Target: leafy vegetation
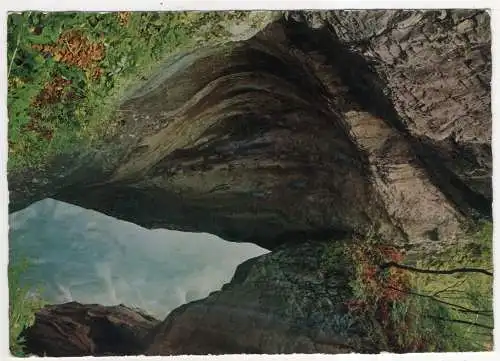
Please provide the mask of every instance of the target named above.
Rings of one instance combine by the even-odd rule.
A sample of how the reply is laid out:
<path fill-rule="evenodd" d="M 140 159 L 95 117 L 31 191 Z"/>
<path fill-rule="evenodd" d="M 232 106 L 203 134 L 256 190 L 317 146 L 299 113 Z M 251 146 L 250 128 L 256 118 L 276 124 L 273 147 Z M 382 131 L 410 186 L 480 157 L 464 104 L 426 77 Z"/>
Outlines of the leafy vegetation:
<path fill-rule="evenodd" d="M 388 264 L 404 265 L 405 255 L 393 247 L 386 244 L 375 236 L 355 242 L 345 248 L 345 257 L 352 262 L 353 268 L 351 285 L 353 297 L 345 303 L 347 311 L 363 329 L 369 330 L 374 342 L 393 352 L 435 352 L 439 351 L 454 352 L 491 350 L 493 333 L 492 288 L 492 276 L 474 271 L 463 271 L 447 274 L 441 272 L 461 268 L 478 269 L 490 272 L 492 268 L 492 223 L 482 223 L 472 236 L 473 242 L 458 244 L 450 250 L 434 257 L 418 261 L 412 270 L 396 267 L 381 267 Z"/>
<path fill-rule="evenodd" d="M 436 344 L 435 348 L 443 348 L 447 351 L 483 351 L 491 348 L 492 343 L 493 317 L 493 277 L 473 272 L 459 272 L 451 275 L 435 274 L 411 273 L 411 285 L 416 292 L 430 297 L 412 296 L 417 309 L 428 309 L 423 327 L 428 327 L 436 337 L 446 343 L 442 345 Z M 445 253 L 440 254 L 431 259 L 418 261 L 417 268 L 443 270 L 466 266 L 492 271 L 493 266 L 492 253 L 492 223 L 486 222 L 480 225 L 473 235 L 473 242 L 456 246 Z"/>
<path fill-rule="evenodd" d="M 63 13 L 26 12 L 8 15 L 8 62 L 9 168 L 42 166 L 49 156 L 92 143 L 113 129 L 113 113 L 120 98 L 128 87 L 142 77 L 147 77 L 158 62 L 171 52 L 198 41 L 202 28 L 204 39 L 216 38 L 225 31 L 221 21 L 244 18 L 244 12 L 215 13 L 211 12 Z M 323 267 L 328 268 L 330 262 L 341 260 L 352 267 L 352 298 L 345 303 L 346 311 L 367 329 L 371 329 L 377 339 L 383 339 L 388 350 L 399 352 L 426 351 L 470 351 L 485 350 L 491 347 L 493 322 L 492 305 L 492 278 L 487 275 L 467 272 L 448 274 L 414 272 L 395 267 L 381 269 L 380 265 L 390 262 L 400 264 L 406 262 L 404 253 L 373 236 L 355 242 L 344 248 L 336 246 L 331 248 L 322 261 Z M 419 269 L 441 270 L 467 266 L 492 270 L 492 223 L 483 223 L 474 233 L 474 242 L 456 245 L 453 249 L 431 258 L 418 260 L 414 266 Z M 28 265 L 9 267 L 10 336 L 11 352 L 18 357 L 24 355 L 20 332 L 33 322 L 35 313 L 44 303 L 19 285 L 20 276 Z"/>
<path fill-rule="evenodd" d="M 18 357 L 22 356 L 26 356 L 24 348 L 24 340 L 21 334 L 24 329 L 32 325 L 35 319 L 35 313 L 43 307 L 44 303 L 37 293 L 30 292 L 26 286 L 22 287 L 20 281 L 23 274 L 29 266 L 28 262 L 25 260 L 14 265 L 9 264 L 8 273 L 9 299 L 9 320 L 10 324 L 9 331 L 9 338 L 10 350 L 13 355 Z"/>
<path fill-rule="evenodd" d="M 121 12 L 109 13 L 75 12 L 52 13 L 30 12 L 10 14 L 8 18 L 8 95 L 9 133 L 9 169 L 27 166 L 33 167 L 42 165 L 48 156 L 94 141 L 113 129 L 112 122 L 113 111 L 126 88 L 142 77 L 147 76 L 158 62 L 171 52 L 200 40 L 200 35 L 205 39 L 219 37 L 224 30 L 221 22 L 241 19 L 249 13 L 235 12 Z"/>

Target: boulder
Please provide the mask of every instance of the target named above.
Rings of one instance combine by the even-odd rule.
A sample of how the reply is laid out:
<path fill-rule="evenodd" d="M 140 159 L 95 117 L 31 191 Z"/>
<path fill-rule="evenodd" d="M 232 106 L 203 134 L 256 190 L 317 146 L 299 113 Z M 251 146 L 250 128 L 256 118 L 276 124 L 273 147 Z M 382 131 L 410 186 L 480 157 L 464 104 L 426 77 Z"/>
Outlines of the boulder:
<path fill-rule="evenodd" d="M 46 306 L 37 313 L 34 324 L 22 333 L 26 341 L 26 350 L 28 354 L 34 354 L 39 356 L 62 357 L 89 356 L 132 355 L 143 354 L 146 344 L 144 340 L 150 330 L 160 322 L 139 310 L 134 310 L 123 305 L 113 306 L 104 306 L 95 304 L 85 305 L 75 302 L 70 302 L 63 304 Z"/>
<path fill-rule="evenodd" d="M 352 295 L 348 282 L 351 268 L 339 259 L 330 261 L 324 257 L 329 246 L 325 243 L 303 243 L 299 245 L 282 247 L 272 253 L 248 260 L 239 266 L 232 280 L 220 290 L 213 293 L 205 299 L 189 303 L 174 310 L 150 335 L 150 344 L 145 355 L 260 353 L 268 354 L 291 353 L 329 353 L 334 354 L 356 352 L 374 353 L 380 351 L 381 344 L 377 344 L 377 338 L 369 334 L 371 330 L 360 328 L 348 313 L 345 303 Z"/>

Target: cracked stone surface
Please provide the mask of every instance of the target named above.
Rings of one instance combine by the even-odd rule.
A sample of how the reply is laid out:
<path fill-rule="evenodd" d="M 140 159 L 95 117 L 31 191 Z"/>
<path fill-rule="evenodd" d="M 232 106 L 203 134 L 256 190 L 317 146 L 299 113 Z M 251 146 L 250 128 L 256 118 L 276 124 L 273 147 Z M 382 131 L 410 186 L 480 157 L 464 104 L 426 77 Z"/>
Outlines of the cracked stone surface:
<path fill-rule="evenodd" d="M 120 133 L 86 156 L 79 155 L 76 168 L 71 157 L 55 163 L 43 182 L 33 183 L 15 175 L 10 177 L 12 211 L 47 195 L 151 228 L 167 228 L 211 233 L 231 241 L 253 242 L 273 252 L 242 264 L 229 284 L 204 299 L 177 308 L 148 335 L 148 355 L 216 353 L 377 352 L 384 348 L 380 340 L 367 340 L 362 330 L 347 327 L 340 307 L 349 289 L 340 283 L 349 279 L 349 275 L 321 275 L 321 244 L 312 241 L 328 241 L 330 246 L 372 231 L 419 257 L 442 250 L 457 241 L 465 242 L 464 232 L 479 219 L 491 219 L 492 186 L 491 126 L 491 42 L 490 17 L 485 10 L 405 10 L 288 12 L 250 39 L 195 50 L 179 55 L 139 90 L 121 104 Z M 64 181 L 56 182 L 63 164 L 68 171 Z M 338 272 L 346 269 L 339 259 Z"/>
<path fill-rule="evenodd" d="M 120 105 L 120 132 L 87 155 L 62 158 L 37 184 L 12 174 L 10 179 L 12 211 L 32 201 L 48 196 L 99 211 L 150 228 L 166 228 L 213 233 L 229 240 L 253 242 L 271 250 L 290 239 L 337 239 L 353 233 L 362 234 L 373 228 L 389 239 L 410 249 L 432 252 L 457 239 L 474 219 L 491 217 L 491 115 L 490 111 L 491 43 L 488 13 L 479 10 L 405 11 L 336 11 L 318 12 L 289 12 L 249 39 L 177 54 L 151 79 Z"/>

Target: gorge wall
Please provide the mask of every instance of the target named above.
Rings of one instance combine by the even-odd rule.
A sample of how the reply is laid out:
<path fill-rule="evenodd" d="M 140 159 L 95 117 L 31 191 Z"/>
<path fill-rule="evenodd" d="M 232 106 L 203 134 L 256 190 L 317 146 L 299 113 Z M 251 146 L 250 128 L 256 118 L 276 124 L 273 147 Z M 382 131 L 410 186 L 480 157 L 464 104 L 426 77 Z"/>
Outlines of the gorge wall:
<path fill-rule="evenodd" d="M 481 10 L 405 11 L 340 11 L 288 12 L 252 38 L 215 47 L 199 48 L 176 57 L 120 105 L 117 133 L 75 167 L 61 175 L 64 163 L 54 162 L 42 187 L 14 173 L 10 178 L 11 210 L 18 209 L 35 199 L 49 196 L 147 227 L 209 232 L 228 240 L 251 242 L 271 250 L 313 240 L 342 240 L 373 231 L 410 252 L 422 256 L 464 239 L 467 229 L 479 219 L 491 219 L 491 50 L 490 16 Z M 295 325 L 306 346 L 294 348 L 287 331 L 276 331 L 274 347 L 264 347 L 259 337 L 224 333 L 241 318 L 261 330 L 275 310 L 270 299 L 243 289 L 245 297 L 235 296 L 241 286 L 234 279 L 230 287 L 207 299 L 188 304 L 173 312 L 162 326 L 162 340 L 172 340 L 148 350 L 151 354 L 208 352 L 206 343 L 188 349 L 183 340 L 194 332 L 198 339 L 225 342 L 217 351 L 301 352 L 345 352 L 353 346 L 319 346 L 321 337 L 304 336 L 303 329 L 316 315 L 310 307 Z M 237 298 L 238 306 L 229 315 L 224 310 Z"/>
<path fill-rule="evenodd" d="M 397 11 L 290 13 L 283 20 L 272 23 L 251 39 L 213 48 L 199 49 L 179 56 L 120 106 L 117 136 L 106 142 L 96 155 L 92 154 L 66 174 L 57 177 L 64 167 L 58 164 L 45 180 L 45 195 L 92 209 L 151 228 L 158 227 L 211 232 L 229 240 L 254 242 L 269 249 L 291 238 L 340 237 L 353 232 L 362 233 L 373 226 L 390 238 L 431 245 L 450 241 L 460 232 L 461 224 L 472 216 L 491 216 L 491 127 L 489 78 L 491 74 L 489 15 L 482 11 Z M 38 185 L 13 174 L 10 180 L 11 209 L 15 210 L 43 195 L 32 189 Z"/>

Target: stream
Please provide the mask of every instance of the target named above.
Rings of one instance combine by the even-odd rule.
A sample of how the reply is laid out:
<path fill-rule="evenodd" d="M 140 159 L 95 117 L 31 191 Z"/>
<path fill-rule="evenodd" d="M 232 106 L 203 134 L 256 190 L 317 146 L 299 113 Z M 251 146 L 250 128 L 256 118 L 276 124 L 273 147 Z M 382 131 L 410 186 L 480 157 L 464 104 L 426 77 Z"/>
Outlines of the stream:
<path fill-rule="evenodd" d="M 26 258 L 30 267 L 22 274 L 21 283 L 35 292 L 39 292 L 47 303 L 61 303 L 69 301 L 107 305 L 124 304 L 130 307 L 137 307 L 161 320 L 175 308 L 185 303 L 206 297 L 210 292 L 220 289 L 223 284 L 230 281 L 237 266 L 245 260 L 267 253 L 266 249 L 253 244 L 229 242 L 211 234 L 174 231 L 163 229 L 149 230 L 128 222 L 122 221 L 94 211 L 51 199 L 45 199 L 9 216 L 9 260 L 14 266 Z"/>

